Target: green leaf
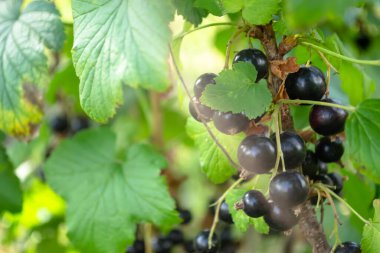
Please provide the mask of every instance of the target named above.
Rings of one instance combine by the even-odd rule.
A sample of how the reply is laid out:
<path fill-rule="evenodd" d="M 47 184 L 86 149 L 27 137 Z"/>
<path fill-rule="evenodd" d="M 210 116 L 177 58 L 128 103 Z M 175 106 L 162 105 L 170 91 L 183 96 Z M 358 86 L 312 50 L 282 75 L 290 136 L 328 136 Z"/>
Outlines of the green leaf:
<path fill-rule="evenodd" d="M 239 11 L 243 8 L 244 4 L 244 0 L 222 0 L 222 3 L 224 8 L 227 13 L 234 13 Z"/>
<path fill-rule="evenodd" d="M 206 9 L 207 10 L 212 14 L 216 16 L 221 16 L 224 14 L 223 3 L 222 5 L 222 0 L 195 0 L 195 2 L 194 6 L 200 8 Z"/>
<path fill-rule="evenodd" d="M 361 248 L 363 253 L 369 253 L 380 252 L 380 199 L 375 199 L 377 200 L 374 200 L 373 204 L 375 211 L 374 217 L 370 224 L 367 224 L 364 226 L 362 239 L 361 244 Z"/>
<path fill-rule="evenodd" d="M 3 211 L 8 211 L 13 213 L 20 212 L 22 208 L 22 193 L 19 180 L 14 174 L 12 165 L 9 160 L 5 150 L 3 147 L 0 147 L 0 213 L 5 212 Z"/>
<path fill-rule="evenodd" d="M 251 119 L 261 116 L 269 107 L 271 105 L 272 99 L 271 93 L 268 88 L 266 82 L 262 80 L 258 83 L 255 83 L 257 72 L 252 64 L 244 62 L 235 63 L 232 70 L 225 70 L 221 72 L 217 78 L 215 78 L 216 84 L 207 86 L 201 98 L 201 101 L 214 109 L 225 112 L 243 113 Z"/>
<path fill-rule="evenodd" d="M 37 105 L 33 104 L 33 94 L 29 94 L 24 91 L 24 85 L 40 84 L 45 82 L 47 78 L 47 58 L 45 52 L 45 47 L 55 51 L 59 50 L 62 47 L 64 39 L 64 30 L 59 14 L 51 2 L 39 0 L 31 2 L 20 14 L 20 6 L 23 1 L 15 0 L 5 0 L 0 2 L 0 93 L 3 95 L 0 103 L 0 128 L 6 132 L 15 135 L 25 136 L 29 134 L 30 128 L 30 124 L 34 124 L 39 122 L 41 118 L 41 112 Z"/>
<path fill-rule="evenodd" d="M 180 221 L 174 210 L 175 204 L 168 192 L 164 178 L 160 176 L 160 169 L 166 167 L 166 159 L 146 145 L 134 145 L 127 152 L 125 161 L 116 161 L 116 137 L 109 129 L 94 129 L 79 133 L 71 140 L 63 141 L 55 150 L 45 166 L 48 183 L 68 202 L 67 219 L 69 236 L 76 245 L 87 252 L 122 252 L 128 244 L 133 242 L 137 222 L 149 222 L 158 225 L 165 231 Z"/>
<path fill-rule="evenodd" d="M 216 184 L 225 182 L 238 171 L 232 166 L 224 154 L 212 139 L 204 126 L 200 123 L 189 117 L 186 127 L 187 132 L 191 138 L 195 140 L 195 145 L 200 154 L 200 163 L 202 170 L 211 181 Z M 217 129 L 210 124 L 208 125 L 216 137 L 234 160 L 235 162 L 237 159 L 237 147 L 244 137 L 242 134 L 231 136 L 220 133 Z"/>
<path fill-rule="evenodd" d="M 348 151 L 354 161 L 364 166 L 362 172 L 369 176 L 375 181 L 380 182 L 380 169 L 378 165 L 380 164 L 380 159 L 379 155 L 380 151 L 380 99 L 370 99 L 364 101 L 358 105 L 356 111 L 350 115 L 346 123 L 346 131 Z"/>
<path fill-rule="evenodd" d="M 264 25 L 269 23 L 273 19 L 273 15 L 277 13 L 279 11 L 280 7 L 281 0 L 245 0 L 242 15 L 245 20 L 254 25 Z"/>
<path fill-rule="evenodd" d="M 126 83 L 134 87 L 139 86 L 160 91 L 166 90 L 168 83 L 168 66 L 167 61 L 169 54 L 168 44 L 172 38 L 168 24 L 173 19 L 174 9 L 170 0 L 155 1 L 143 0 L 115 0 L 111 1 L 103 0 L 73 0 L 74 26 L 74 37 L 73 60 L 76 71 L 80 79 L 80 97 L 82 106 L 89 116 L 98 121 L 104 122 L 115 114 L 115 108 L 123 102 L 122 91 L 122 83 Z"/>
<path fill-rule="evenodd" d="M 226 197 L 226 203 L 227 203 L 234 222 L 235 227 L 241 232 L 245 232 L 250 224 L 254 226 L 255 230 L 263 234 L 268 234 L 269 232 L 269 227 L 265 222 L 263 218 L 251 218 L 245 214 L 243 210 L 237 210 L 234 208 L 234 204 L 242 199 L 243 195 L 248 191 L 245 189 L 233 189 Z"/>
<path fill-rule="evenodd" d="M 178 14 L 183 16 L 185 20 L 191 23 L 195 26 L 197 26 L 202 23 L 202 19 L 208 15 L 208 13 L 205 9 L 199 8 L 194 7 L 195 0 L 174 0 L 174 4 L 177 10 Z"/>

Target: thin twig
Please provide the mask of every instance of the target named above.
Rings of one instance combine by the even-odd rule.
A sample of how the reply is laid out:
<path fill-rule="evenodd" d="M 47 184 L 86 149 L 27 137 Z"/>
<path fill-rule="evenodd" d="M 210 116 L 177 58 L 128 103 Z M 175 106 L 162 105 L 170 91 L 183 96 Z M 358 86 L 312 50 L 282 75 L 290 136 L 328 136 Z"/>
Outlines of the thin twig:
<path fill-rule="evenodd" d="M 321 51 L 318 51 L 318 53 L 321 58 L 326 65 L 332 69 L 337 73 L 339 73 L 337 69 L 332 65 Z"/>
<path fill-rule="evenodd" d="M 152 225 L 150 224 L 144 224 L 144 240 L 145 252 L 148 253 L 153 253 L 152 244 L 152 239 L 151 241 L 152 235 Z"/>
<path fill-rule="evenodd" d="M 352 106 L 348 106 L 332 103 L 325 102 L 319 101 L 307 100 L 293 99 L 295 100 L 285 99 L 281 99 L 277 101 L 277 102 L 281 104 L 292 104 L 296 105 L 300 104 L 319 105 L 323 106 L 339 108 L 344 110 L 352 112 L 356 110 L 356 108 Z"/>
<path fill-rule="evenodd" d="M 228 69 L 229 67 L 229 63 L 232 47 L 232 46 L 235 41 L 240 35 L 244 30 L 243 29 L 239 29 L 234 33 L 230 39 L 227 44 L 226 55 L 224 67 L 224 69 Z"/>

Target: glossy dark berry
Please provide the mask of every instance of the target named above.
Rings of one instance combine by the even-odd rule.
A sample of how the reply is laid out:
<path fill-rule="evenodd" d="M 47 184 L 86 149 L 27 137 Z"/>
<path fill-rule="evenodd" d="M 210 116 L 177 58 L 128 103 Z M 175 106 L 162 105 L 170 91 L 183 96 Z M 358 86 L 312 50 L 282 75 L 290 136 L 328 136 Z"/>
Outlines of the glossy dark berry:
<path fill-rule="evenodd" d="M 270 183 L 270 196 L 273 201 L 277 204 L 282 206 L 291 207 L 296 206 L 305 202 L 308 196 L 309 190 L 309 185 L 305 177 L 301 173 L 294 171 L 288 171 L 277 174 Z"/>
<path fill-rule="evenodd" d="M 295 133 L 286 131 L 280 134 L 280 138 L 281 148 L 284 156 L 285 166 L 287 170 L 293 169 L 300 166 L 305 159 L 307 150 L 304 141 L 300 136 Z M 273 141 L 276 142 L 276 139 L 274 135 Z"/>
<path fill-rule="evenodd" d="M 59 134 L 63 134 L 67 133 L 70 129 L 70 124 L 68 119 L 66 115 L 60 115 L 62 116 L 58 116 L 52 119 L 51 123 L 51 127 L 54 132 Z"/>
<path fill-rule="evenodd" d="M 340 245 L 338 245 L 334 252 L 335 253 L 361 253 L 361 250 L 360 245 L 354 242 L 345 242 Z"/>
<path fill-rule="evenodd" d="M 302 173 L 310 178 L 320 174 L 325 174 L 327 173 L 327 169 L 326 165 L 322 162 L 318 160 L 318 159 L 313 151 L 308 150 L 306 153 L 306 156 L 304 161 L 302 164 Z"/>
<path fill-rule="evenodd" d="M 180 219 L 181 217 L 182 223 L 180 224 L 185 225 L 191 222 L 192 218 L 192 215 L 190 211 L 185 209 L 177 209 L 177 210 L 179 213 Z"/>
<path fill-rule="evenodd" d="M 216 112 L 213 117 L 214 126 L 221 132 L 225 134 L 232 135 L 236 134 L 248 128 L 249 124 L 249 120 L 245 115 L 238 113 L 235 114 L 230 112 Z"/>
<path fill-rule="evenodd" d="M 287 77 L 285 81 L 285 87 L 288 95 L 290 99 L 294 99 L 311 100 L 319 101 L 324 95 L 326 91 L 327 86 L 326 85 L 325 78 L 321 70 L 313 66 L 308 67 L 304 66 L 299 69 L 299 71 L 294 73 L 290 73 Z"/>
<path fill-rule="evenodd" d="M 144 241 L 140 240 L 136 240 L 132 246 L 128 247 L 127 251 L 125 252 L 128 253 L 145 253 L 145 248 Z"/>
<path fill-rule="evenodd" d="M 194 253 L 195 251 L 194 246 L 194 242 L 191 240 L 187 240 L 189 241 L 185 241 L 183 245 L 183 247 L 186 253 Z"/>
<path fill-rule="evenodd" d="M 76 116 L 78 117 L 73 117 L 71 120 L 71 131 L 74 133 L 76 133 L 82 130 L 86 129 L 90 127 L 90 123 L 88 119 L 86 117 L 82 116 Z"/>
<path fill-rule="evenodd" d="M 252 135 L 246 137 L 240 144 L 237 152 L 238 160 L 241 166 L 246 170 L 260 174 L 261 173 L 266 173 L 270 171 L 274 167 L 276 158 L 276 151 L 275 144 L 270 138 L 259 136 Z"/>
<path fill-rule="evenodd" d="M 203 231 L 196 236 L 194 240 L 194 247 L 196 251 L 196 252 L 203 253 L 216 253 L 218 249 L 218 239 L 215 233 L 213 234 L 212 239 L 212 245 L 210 249 L 209 250 L 208 241 L 209 233 L 211 233 L 207 230 L 206 230 L 204 231 Z"/>
<path fill-rule="evenodd" d="M 199 78 L 195 81 L 194 88 L 194 97 L 196 97 L 199 101 L 199 99 L 201 96 L 207 85 L 211 84 L 215 84 L 215 82 L 214 78 L 218 76 L 212 73 L 205 73 L 198 77 Z"/>
<path fill-rule="evenodd" d="M 157 237 L 152 240 L 152 247 L 155 253 L 169 253 L 171 250 L 173 246 L 173 244 L 168 238 L 161 236 Z"/>
<path fill-rule="evenodd" d="M 319 174 L 321 175 L 318 175 L 311 179 L 315 182 L 319 182 L 325 185 L 330 187 L 334 187 L 334 183 L 330 177 L 328 175 L 324 174 Z"/>
<path fill-rule="evenodd" d="M 332 181 L 334 186 L 335 187 L 334 192 L 339 195 L 341 192 L 343 188 L 343 180 L 342 176 L 337 173 L 329 173 L 328 176 Z"/>
<path fill-rule="evenodd" d="M 365 51 L 369 48 L 372 43 L 371 37 L 367 34 L 362 32 L 356 37 L 355 41 L 357 46 L 360 50 Z"/>
<path fill-rule="evenodd" d="M 244 194 L 242 201 L 243 201 L 243 211 L 249 216 L 255 218 L 260 217 L 268 213 L 270 208 L 270 206 L 268 202 L 264 196 L 260 191 L 252 190 L 250 190 Z"/>
<path fill-rule="evenodd" d="M 233 63 L 242 62 L 248 62 L 252 63 L 257 71 L 257 75 L 256 82 L 263 78 L 266 78 L 268 74 L 268 66 L 269 66 L 267 58 L 263 52 L 257 49 L 253 49 L 249 48 L 250 49 L 245 49 L 240 51 L 236 54 L 234 58 Z"/>
<path fill-rule="evenodd" d="M 232 217 L 229 211 L 229 207 L 227 203 L 224 201 L 223 201 L 220 207 L 219 212 L 219 219 L 227 223 L 232 224 L 233 222 Z"/>
<path fill-rule="evenodd" d="M 172 243 L 174 245 L 180 244 L 184 242 L 184 235 L 182 231 L 178 229 L 173 229 L 168 233 L 167 237 Z"/>
<path fill-rule="evenodd" d="M 272 202 L 270 210 L 267 215 L 264 216 L 264 220 L 272 230 L 279 231 L 286 231 L 290 229 L 297 224 L 298 220 L 297 216 L 295 215 L 293 210 L 289 208 L 281 207 L 273 203 Z"/>
<path fill-rule="evenodd" d="M 338 139 L 332 141 L 327 137 L 323 137 L 325 138 L 321 138 L 316 146 L 315 152 L 318 159 L 322 161 L 327 163 L 331 162 L 335 162 L 340 160 L 344 152 L 344 148 L 342 142 Z"/>
<path fill-rule="evenodd" d="M 214 111 L 209 107 L 202 104 L 201 104 L 194 96 L 192 100 L 189 104 L 189 111 L 193 118 L 200 122 L 204 121 L 207 122 L 211 121 L 212 118 L 214 114 Z M 197 106 L 199 111 L 199 115 L 196 110 L 195 106 Z"/>
<path fill-rule="evenodd" d="M 321 135 L 327 136 L 336 134 L 344 131 L 345 122 L 348 115 L 346 111 L 340 108 L 318 105 L 314 105 L 311 110 L 309 117 L 309 121 L 310 125 L 315 132 Z M 338 104 L 331 99 L 324 99 L 323 102 L 333 103 Z"/>

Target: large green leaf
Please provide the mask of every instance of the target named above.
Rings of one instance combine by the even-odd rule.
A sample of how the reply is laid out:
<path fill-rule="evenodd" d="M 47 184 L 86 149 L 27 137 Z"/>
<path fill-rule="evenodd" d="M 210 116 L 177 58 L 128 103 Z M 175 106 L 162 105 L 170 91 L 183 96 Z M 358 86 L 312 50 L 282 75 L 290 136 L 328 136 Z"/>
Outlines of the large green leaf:
<path fill-rule="evenodd" d="M 37 123 L 41 117 L 40 109 L 32 103 L 33 99 L 33 94 L 27 94 L 24 92 L 23 85 L 39 84 L 46 81 L 47 75 L 47 58 L 45 54 L 45 47 L 56 51 L 62 47 L 64 39 L 64 31 L 59 14 L 52 3 L 43 0 L 33 1 L 20 13 L 21 0 L 2 0 L 0 3 L 0 93 L 2 94 L 0 104 L 0 128 L 8 133 L 16 135 L 28 135 L 30 130 L 30 124 Z"/>
<path fill-rule="evenodd" d="M 5 150 L 3 147 L 0 147 L 0 214 L 4 211 L 15 212 L 20 212 L 22 208 L 22 192 L 20 187 L 20 183 L 18 179 L 13 172 L 13 167 L 9 160 Z"/>
<path fill-rule="evenodd" d="M 126 83 L 132 86 L 138 86 L 163 91 L 168 85 L 168 66 L 167 61 L 169 54 L 168 44 L 170 41 L 171 35 L 168 23 L 173 19 L 174 9 L 170 0 L 155 1 L 143 0 L 115 0 L 111 1 L 105 0 L 73 0 L 74 26 L 74 36 L 73 59 L 77 74 L 80 79 L 80 97 L 82 106 L 92 119 L 104 122 L 114 115 L 116 106 L 122 103 L 122 83 Z"/>
<path fill-rule="evenodd" d="M 202 170 L 213 183 L 222 183 L 229 179 L 234 174 L 238 171 L 229 162 L 225 155 L 210 136 L 205 127 L 200 123 L 189 117 L 186 127 L 187 132 L 192 139 L 194 139 L 196 147 L 200 154 L 200 162 Z M 209 123 L 210 128 L 216 137 L 234 160 L 237 161 L 237 149 L 239 144 L 244 137 L 241 134 L 232 136 L 223 134 L 218 131 Z"/>
<path fill-rule="evenodd" d="M 151 222 L 166 230 L 179 221 L 174 209 L 175 205 L 168 192 L 165 181 L 160 175 L 160 169 L 166 166 L 166 160 L 151 148 L 145 145 L 135 145 L 128 150 L 125 161 L 116 161 L 116 137 L 109 129 L 96 129 L 82 132 L 77 135 L 71 140 L 63 141 L 56 149 L 46 164 L 45 170 L 48 182 L 68 203 L 67 220 L 69 236 L 75 244 L 85 252 L 122 252 L 128 244 L 133 243 L 136 225 L 140 222 Z"/>
<path fill-rule="evenodd" d="M 212 14 L 218 16 L 222 16 L 224 12 L 222 1 L 223 0 L 195 0 L 195 2 L 194 6 L 200 8 L 206 9 L 207 10 Z"/>
<path fill-rule="evenodd" d="M 375 209 L 375 213 L 373 219 L 370 224 L 366 224 L 364 227 L 362 239 L 361 244 L 361 248 L 363 253 L 369 253 L 380 252 L 380 200 L 376 199 L 375 201 L 374 199 L 373 205 Z"/>
<path fill-rule="evenodd" d="M 177 13 L 183 16 L 185 20 L 191 23 L 195 26 L 198 26 L 202 21 L 202 19 L 208 15 L 208 13 L 205 9 L 194 7 L 195 0 L 174 0 L 174 4 L 177 10 Z"/>
<path fill-rule="evenodd" d="M 216 84 L 207 86 L 201 98 L 201 101 L 214 109 L 225 112 L 243 113 L 248 117 L 252 119 L 259 117 L 268 109 L 272 101 L 272 96 L 265 81 L 261 81 L 257 84 L 255 83 L 257 72 L 252 64 L 244 62 L 235 63 L 232 70 L 225 70 L 220 73 L 218 77 L 215 78 Z"/>
<path fill-rule="evenodd" d="M 380 183 L 380 167 L 379 169 L 380 160 L 380 99 L 371 99 L 364 101 L 358 105 L 356 111 L 350 115 L 347 121 L 346 126 L 347 144 L 349 153 L 355 161 L 364 166 L 362 171 L 376 181 Z"/>

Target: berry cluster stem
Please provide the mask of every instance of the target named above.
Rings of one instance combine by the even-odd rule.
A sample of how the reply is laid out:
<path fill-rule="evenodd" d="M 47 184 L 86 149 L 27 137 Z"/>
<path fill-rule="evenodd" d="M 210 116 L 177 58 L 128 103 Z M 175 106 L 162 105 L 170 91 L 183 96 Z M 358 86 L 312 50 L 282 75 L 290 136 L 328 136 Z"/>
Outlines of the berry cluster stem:
<path fill-rule="evenodd" d="M 352 106 L 348 106 L 332 103 L 325 102 L 319 101 L 307 100 L 293 99 L 295 100 L 285 99 L 280 99 L 282 100 L 278 100 L 277 103 L 282 104 L 291 104 L 295 105 L 304 104 L 315 105 L 319 105 L 323 106 L 339 108 L 344 110 L 352 112 L 356 110 L 356 108 Z"/>

